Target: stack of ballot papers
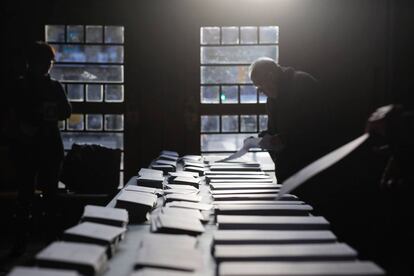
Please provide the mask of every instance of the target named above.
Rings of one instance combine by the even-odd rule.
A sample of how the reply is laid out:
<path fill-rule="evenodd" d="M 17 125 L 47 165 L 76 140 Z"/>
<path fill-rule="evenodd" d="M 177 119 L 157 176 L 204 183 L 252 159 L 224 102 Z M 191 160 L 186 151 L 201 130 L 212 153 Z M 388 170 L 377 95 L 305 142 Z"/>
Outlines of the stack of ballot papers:
<path fill-rule="evenodd" d="M 224 205 L 216 205 L 215 210 L 215 215 L 246 215 L 269 216 L 309 216 L 309 212 L 313 210 L 311 206 L 304 204 L 295 205 L 291 204 L 276 205 L 255 205 L 253 204 L 249 205 L 245 204 L 235 205 L 226 204 Z"/>
<path fill-rule="evenodd" d="M 165 187 L 164 194 L 170 194 L 174 193 L 181 194 L 197 194 L 199 193 L 199 189 L 195 187 L 190 185 L 174 184 L 166 184 Z"/>
<path fill-rule="evenodd" d="M 180 160 L 184 162 L 185 161 L 189 161 L 204 162 L 203 157 L 200 155 L 185 155 L 181 157 Z"/>
<path fill-rule="evenodd" d="M 251 216 L 243 215 L 245 216 L 233 215 L 218 215 L 217 218 L 218 229 L 240 229 L 263 230 L 269 229 L 270 230 L 324 230 L 329 229 L 329 223 L 324 217 L 318 216 Z"/>
<path fill-rule="evenodd" d="M 163 171 L 159 170 L 145 168 L 141 168 L 138 172 L 138 176 L 149 175 L 163 176 Z"/>
<path fill-rule="evenodd" d="M 147 220 L 147 215 L 149 211 L 153 209 L 156 205 L 157 201 L 157 196 L 152 194 L 123 190 L 121 194 L 117 197 L 116 204 L 116 208 L 123 208 L 127 210 L 129 214 L 130 221 L 136 223 L 143 222 Z"/>
<path fill-rule="evenodd" d="M 198 203 L 179 201 L 174 201 L 166 204 L 167 207 L 185 208 L 188 209 L 196 209 L 202 211 L 208 211 L 212 209 L 213 207 L 213 205 L 205 203 Z"/>
<path fill-rule="evenodd" d="M 274 193 L 258 194 L 257 193 L 251 194 L 240 193 L 236 194 L 219 194 L 217 195 L 213 194 L 212 196 L 214 201 L 218 201 L 223 200 L 227 201 L 234 200 L 285 200 L 297 200 L 296 196 L 290 194 L 286 194 L 281 197 L 278 197 L 278 193 Z"/>
<path fill-rule="evenodd" d="M 183 167 L 192 167 L 190 166 L 197 167 L 206 168 L 207 166 L 202 160 L 198 161 L 196 160 L 186 159 L 182 159 Z"/>
<path fill-rule="evenodd" d="M 227 201 L 223 200 L 224 201 L 218 201 L 214 202 L 214 206 L 221 205 L 229 204 L 232 205 L 239 205 L 243 204 L 252 205 L 295 205 L 306 204 L 302 201 L 296 200 L 287 200 L 283 201 L 267 200 L 231 200 Z"/>
<path fill-rule="evenodd" d="M 203 264 L 203 260 L 201 252 L 198 249 L 181 247 L 168 248 L 156 246 L 144 246 L 139 249 L 138 254 L 135 263 L 135 268 L 137 269 L 145 267 L 159 268 L 176 270 L 183 271 L 189 271 L 198 272 L 202 270 Z"/>
<path fill-rule="evenodd" d="M 157 159 L 153 161 L 151 165 L 150 164 L 151 169 L 158 170 L 162 171 L 164 175 L 170 172 L 174 172 L 176 169 L 178 159 L 179 161 L 179 157 L 178 153 L 172 151 L 168 151 L 164 150 L 165 151 L 162 151 Z"/>
<path fill-rule="evenodd" d="M 136 179 L 137 184 L 138 186 L 149 187 L 154 188 L 163 189 L 163 185 L 164 177 L 153 174 L 143 174 L 142 176 L 138 176 Z"/>
<path fill-rule="evenodd" d="M 162 189 L 146 187 L 140 186 L 128 185 L 123 189 L 127 191 L 132 191 L 144 193 L 147 193 L 159 196 L 163 195 L 163 191 Z"/>
<path fill-rule="evenodd" d="M 182 247 L 190 249 L 196 248 L 197 240 L 196 238 L 188 235 L 176 235 L 172 234 L 152 233 L 146 233 L 140 236 L 140 247 L 146 247 L 148 246 L 164 248 L 170 250 L 171 248 Z"/>
<path fill-rule="evenodd" d="M 212 189 L 211 194 L 216 195 L 237 194 L 271 194 L 278 193 L 279 190 L 277 189 L 222 189 L 218 190 L 213 190 Z"/>
<path fill-rule="evenodd" d="M 238 190 L 243 189 L 273 189 L 278 190 L 282 187 L 281 186 L 280 184 L 270 183 L 250 183 L 240 182 L 226 183 L 220 182 L 222 183 L 210 183 L 211 190 L 227 190 L 234 189 Z"/>
<path fill-rule="evenodd" d="M 152 163 L 154 164 L 151 164 L 151 168 L 154 169 L 163 171 L 163 174 L 166 174 L 170 172 L 174 172 L 176 169 L 177 168 L 171 165 L 167 165 L 163 164 Z"/>
<path fill-rule="evenodd" d="M 178 152 L 169 150 L 162 150 L 160 153 L 160 155 L 167 155 L 172 156 L 179 157 L 179 156 Z"/>
<path fill-rule="evenodd" d="M 178 215 L 171 213 L 167 214 L 160 213 L 151 216 L 151 232 L 165 233 L 178 234 L 186 234 L 194 236 L 202 233 L 205 231 L 204 227 L 200 221 L 199 217 L 183 217 L 182 215 Z"/>
<path fill-rule="evenodd" d="M 131 276 L 194 276 L 198 275 L 194 272 L 184 271 L 179 271 L 167 269 L 149 268 L 143 268 L 139 270 L 132 273 Z"/>
<path fill-rule="evenodd" d="M 208 168 L 195 166 L 186 166 L 182 169 L 185 171 L 198 173 L 200 175 L 198 176 L 203 176 L 206 171 L 208 171 Z"/>
<path fill-rule="evenodd" d="M 201 195 L 200 195 L 193 193 L 186 194 L 180 193 L 169 193 L 164 196 L 165 202 L 178 201 L 198 202 L 200 202 L 202 198 Z"/>
<path fill-rule="evenodd" d="M 86 221 L 93 222 L 121 227 L 126 227 L 129 221 L 128 212 L 124 209 L 115 208 L 98 206 L 92 205 L 86 205 L 80 221 Z"/>
<path fill-rule="evenodd" d="M 379 276 L 386 275 L 385 271 L 373 263 L 366 261 L 317 261 L 313 262 L 224 262 L 218 265 L 218 276 L 252 276 L 256 275 L 265 276 Z"/>
<path fill-rule="evenodd" d="M 170 172 L 168 173 L 169 179 L 170 180 L 176 177 L 180 177 L 178 176 L 185 177 L 191 177 L 198 178 L 199 176 L 199 174 L 194 172 L 182 171 L 178 171 L 176 172 Z"/>
<path fill-rule="evenodd" d="M 211 174 L 210 175 L 206 175 L 206 178 L 207 182 L 211 182 L 215 183 L 219 182 L 223 183 L 223 181 L 233 181 L 231 182 L 240 181 L 256 181 L 262 183 L 271 183 L 274 181 L 273 180 L 269 175 L 263 174 L 256 175 L 250 174 L 243 175 L 237 174 L 216 175 L 215 175 Z"/>
<path fill-rule="evenodd" d="M 107 253 L 109 258 L 113 256 L 114 253 L 117 248 L 119 243 L 124 237 L 126 230 L 125 228 L 106 225 L 102 224 L 87 222 L 83 222 L 64 231 L 62 236 L 62 240 L 67 241 L 87 243 L 95 244 L 105 246 L 107 249 Z"/>
<path fill-rule="evenodd" d="M 35 261 L 38 266 L 51 268 L 76 270 L 81 274 L 90 276 L 102 273 L 107 268 L 107 261 L 106 248 L 103 246 L 89 244 L 70 242 L 54 242 L 38 253 L 35 257 Z"/>
<path fill-rule="evenodd" d="M 188 185 L 193 186 L 196 188 L 198 188 L 200 184 L 200 178 L 189 177 L 185 176 L 177 176 L 170 180 L 169 181 L 170 184 L 183 185 Z"/>
<path fill-rule="evenodd" d="M 241 163 L 233 162 L 225 162 L 219 163 L 221 162 L 217 162 L 210 165 L 210 171 L 263 171 L 261 170 L 261 166 L 259 163 L 253 162 L 239 162 Z"/>
<path fill-rule="evenodd" d="M 159 160 L 165 160 L 177 162 L 179 158 L 179 156 L 177 155 L 172 155 L 163 153 L 161 154 L 156 158 Z"/>
<path fill-rule="evenodd" d="M 345 243 L 324 243 L 322 244 L 286 244 L 234 245 L 216 245 L 214 248 L 214 254 L 216 261 L 220 262 L 223 261 L 312 261 L 335 260 L 355 260 L 357 257 L 357 252 Z"/>
<path fill-rule="evenodd" d="M 187 218 L 196 218 L 203 222 L 209 221 L 208 220 L 208 216 L 205 216 L 200 210 L 196 209 L 179 208 L 175 207 L 171 207 L 163 206 L 160 211 L 162 214 L 174 216 L 179 216 Z"/>
<path fill-rule="evenodd" d="M 214 232 L 213 239 L 214 244 L 231 244 L 235 245 L 240 244 L 296 244 L 300 243 L 304 244 L 309 243 L 329 243 L 336 242 L 337 238 L 331 231 L 322 230 L 316 231 L 311 230 L 305 231 L 298 230 L 294 231 L 272 230 L 218 230 Z"/>
<path fill-rule="evenodd" d="M 32 267 L 28 267 L 18 266 L 14 268 L 13 268 L 11 272 L 6 275 L 11 276 L 80 276 L 80 274 L 76 272 L 78 271 L 72 270 L 54 269 L 48 268 Z"/>

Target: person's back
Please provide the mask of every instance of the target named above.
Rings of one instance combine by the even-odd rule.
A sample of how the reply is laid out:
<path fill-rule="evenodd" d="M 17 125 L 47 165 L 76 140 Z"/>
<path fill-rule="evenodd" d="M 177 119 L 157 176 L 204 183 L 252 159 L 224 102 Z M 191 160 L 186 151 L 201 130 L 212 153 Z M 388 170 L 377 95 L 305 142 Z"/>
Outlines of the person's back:
<path fill-rule="evenodd" d="M 46 212 L 50 215 L 49 219 L 51 223 L 56 207 L 55 198 L 61 165 L 64 155 L 63 145 L 58 126 L 58 121 L 68 118 L 71 112 L 71 107 L 61 84 L 57 81 L 50 79 L 49 72 L 54 62 L 54 49 L 44 42 L 36 42 L 30 49 L 28 57 L 28 68 L 26 75 L 17 80 L 10 102 L 10 114 L 12 127 L 10 128 L 11 146 L 16 166 L 18 195 L 16 213 L 16 245 L 13 254 L 21 254 L 23 249 L 35 188 L 40 186 L 45 194 Z"/>

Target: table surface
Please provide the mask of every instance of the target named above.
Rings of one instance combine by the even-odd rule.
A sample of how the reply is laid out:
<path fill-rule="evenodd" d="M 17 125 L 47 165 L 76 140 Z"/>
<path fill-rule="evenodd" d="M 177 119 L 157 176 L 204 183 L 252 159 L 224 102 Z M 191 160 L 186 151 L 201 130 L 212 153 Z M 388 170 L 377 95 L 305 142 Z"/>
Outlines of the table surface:
<path fill-rule="evenodd" d="M 134 262 L 137 257 L 141 238 L 144 233 L 150 233 L 150 225 L 148 221 L 142 224 L 129 224 L 125 239 L 121 242 L 117 251 L 109 262 L 108 269 L 103 275 L 106 276 L 126 276 L 131 274 L 134 270 Z M 195 275 L 211 276 L 216 275 L 216 266 L 215 261 L 211 253 L 211 249 L 213 234 L 217 227 L 214 222 L 213 211 L 210 211 L 210 221 L 205 225 L 205 232 L 197 237 L 198 242 L 196 247 L 202 252 L 203 260 L 203 267 L 201 271 L 196 271 Z M 257 161 L 262 165 L 262 169 L 275 178 L 274 169 L 275 167 L 271 158 L 267 152 L 250 152 L 236 161 Z M 200 186 L 200 191 L 203 203 L 211 203 L 212 199 L 209 192 L 209 187 L 204 180 Z M 228 156 L 228 154 L 207 154 L 203 155 L 207 160 L 216 161 Z M 158 198 L 157 206 L 153 212 L 154 212 L 163 205 L 163 198 Z M 136 180 L 133 176 L 126 185 L 136 185 Z M 106 206 L 114 207 L 116 203 L 116 199 L 119 194 Z M 168 244 L 166 248 L 168 251 Z"/>

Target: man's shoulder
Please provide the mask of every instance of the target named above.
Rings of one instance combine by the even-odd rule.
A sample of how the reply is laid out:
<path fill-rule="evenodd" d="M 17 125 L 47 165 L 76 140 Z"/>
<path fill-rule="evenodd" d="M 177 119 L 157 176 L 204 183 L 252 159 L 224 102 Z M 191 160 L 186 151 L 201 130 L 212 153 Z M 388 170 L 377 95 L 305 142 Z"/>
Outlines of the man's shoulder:
<path fill-rule="evenodd" d="M 293 75 L 295 80 L 299 81 L 303 81 L 312 82 L 316 84 L 318 82 L 316 78 L 309 73 L 305 72 L 306 71 L 295 70 Z"/>

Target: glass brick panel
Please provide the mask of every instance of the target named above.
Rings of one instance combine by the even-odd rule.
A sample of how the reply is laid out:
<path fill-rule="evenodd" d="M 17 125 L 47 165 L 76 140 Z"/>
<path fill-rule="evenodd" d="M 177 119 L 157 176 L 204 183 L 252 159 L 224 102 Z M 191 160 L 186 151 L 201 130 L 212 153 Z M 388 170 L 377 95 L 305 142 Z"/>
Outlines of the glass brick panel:
<path fill-rule="evenodd" d="M 201 30 L 201 44 L 219 44 L 220 42 L 220 28 L 218 27 L 202 27 Z"/>
<path fill-rule="evenodd" d="M 218 151 L 236 151 L 242 147 L 244 139 L 245 139 L 253 135 L 244 133 L 245 134 L 201 134 L 200 136 L 201 152 Z"/>
<path fill-rule="evenodd" d="M 98 26 L 88 25 L 90 26 L 86 26 L 86 43 L 103 43 L 103 30 L 102 26 Z"/>
<path fill-rule="evenodd" d="M 223 115 L 222 117 L 221 115 L 222 125 L 222 132 L 238 132 L 238 116 L 236 115 Z"/>
<path fill-rule="evenodd" d="M 268 115 L 259 115 L 259 131 L 263 131 L 268 129 Z"/>
<path fill-rule="evenodd" d="M 82 114 L 72 114 L 68 120 L 67 118 L 67 130 L 83 130 L 84 128 L 84 115 Z"/>
<path fill-rule="evenodd" d="M 257 116 L 255 115 L 241 115 L 240 117 L 240 121 L 241 125 L 240 128 L 241 132 L 257 132 Z"/>
<path fill-rule="evenodd" d="M 201 47 L 201 64 L 249 64 L 256 60 L 257 58 L 262 57 L 268 57 L 277 60 L 277 53 L 278 49 L 277 46 L 258 45 L 254 45 L 250 46 L 245 45 L 243 46 L 207 46 Z"/>
<path fill-rule="evenodd" d="M 213 115 L 215 116 L 204 115 L 202 116 L 201 117 L 201 132 L 219 132 L 219 116 Z"/>
<path fill-rule="evenodd" d="M 79 132 L 62 132 L 61 135 L 63 140 L 64 146 L 66 150 L 70 149 L 73 143 L 82 144 L 98 144 L 102 145 L 106 147 L 113 148 L 123 149 L 124 146 L 123 141 L 123 133 L 115 133 L 101 132 L 97 133 Z"/>
<path fill-rule="evenodd" d="M 240 86 L 240 102 L 243 103 L 257 103 L 257 94 L 256 89 L 255 87 L 251 85 L 246 86 L 242 85 L 244 86 Z"/>
<path fill-rule="evenodd" d="M 70 65 L 56 64 L 51 71 L 51 77 L 55 79 L 60 81 L 83 82 L 123 82 L 123 66 L 119 65 Z"/>
<path fill-rule="evenodd" d="M 82 84 L 67 84 L 67 96 L 70 101 L 77 102 L 82 102 L 84 99 L 84 85 Z"/>
<path fill-rule="evenodd" d="M 229 104 L 238 103 L 238 87 L 236 86 L 222 86 L 222 91 L 220 96 L 221 98 L 221 102 L 225 104 Z"/>
<path fill-rule="evenodd" d="M 108 102 L 123 102 L 124 100 L 124 86 L 122 85 L 105 85 L 105 101 Z"/>
<path fill-rule="evenodd" d="M 219 86 L 201 86 L 201 103 L 206 104 L 216 104 L 220 103 L 219 94 Z"/>
<path fill-rule="evenodd" d="M 102 115 L 100 114 L 87 114 L 86 117 L 86 130 L 91 131 L 99 131 L 103 129 L 103 122 Z"/>
<path fill-rule="evenodd" d="M 263 27 L 259 27 L 259 31 L 260 43 L 278 43 L 279 32 L 279 28 L 276 26 L 261 26 Z"/>
<path fill-rule="evenodd" d="M 101 85 L 90 84 L 86 85 L 86 100 L 89 102 L 101 102 L 103 99 L 103 94 L 102 85 Z"/>
<path fill-rule="evenodd" d="M 82 25 L 70 25 L 68 26 L 67 27 L 67 42 L 72 43 L 80 43 L 84 42 L 84 38 L 83 27 Z"/>
<path fill-rule="evenodd" d="M 241 44 L 255 44 L 258 42 L 257 37 L 257 27 L 240 27 L 240 38 Z"/>
<path fill-rule="evenodd" d="M 124 43 L 124 27 L 120 26 L 105 26 L 105 43 Z"/>
<path fill-rule="evenodd" d="M 105 115 L 105 130 L 114 131 L 122 131 L 124 128 L 124 119 L 122 114 L 109 114 Z"/>
<path fill-rule="evenodd" d="M 101 63 L 122 63 L 124 60 L 124 47 L 116 45 L 107 46 L 101 45 L 73 45 L 69 44 L 63 45 L 53 45 L 56 51 L 56 62 L 68 62 Z"/>
<path fill-rule="evenodd" d="M 248 70 L 249 66 L 201 66 L 201 84 L 215 84 L 219 83 L 228 84 L 235 84 L 239 83 L 244 84 L 251 83 L 251 82 L 248 76 Z"/>
<path fill-rule="evenodd" d="M 65 42 L 65 26 L 63 25 L 46 25 L 45 28 L 46 42 L 61 42 L 61 43 Z"/>
<path fill-rule="evenodd" d="M 259 92 L 259 103 L 266 103 L 267 101 L 267 97 L 263 92 Z"/>
<path fill-rule="evenodd" d="M 222 44 L 238 44 L 239 42 L 239 28 L 237 27 L 222 27 Z"/>

